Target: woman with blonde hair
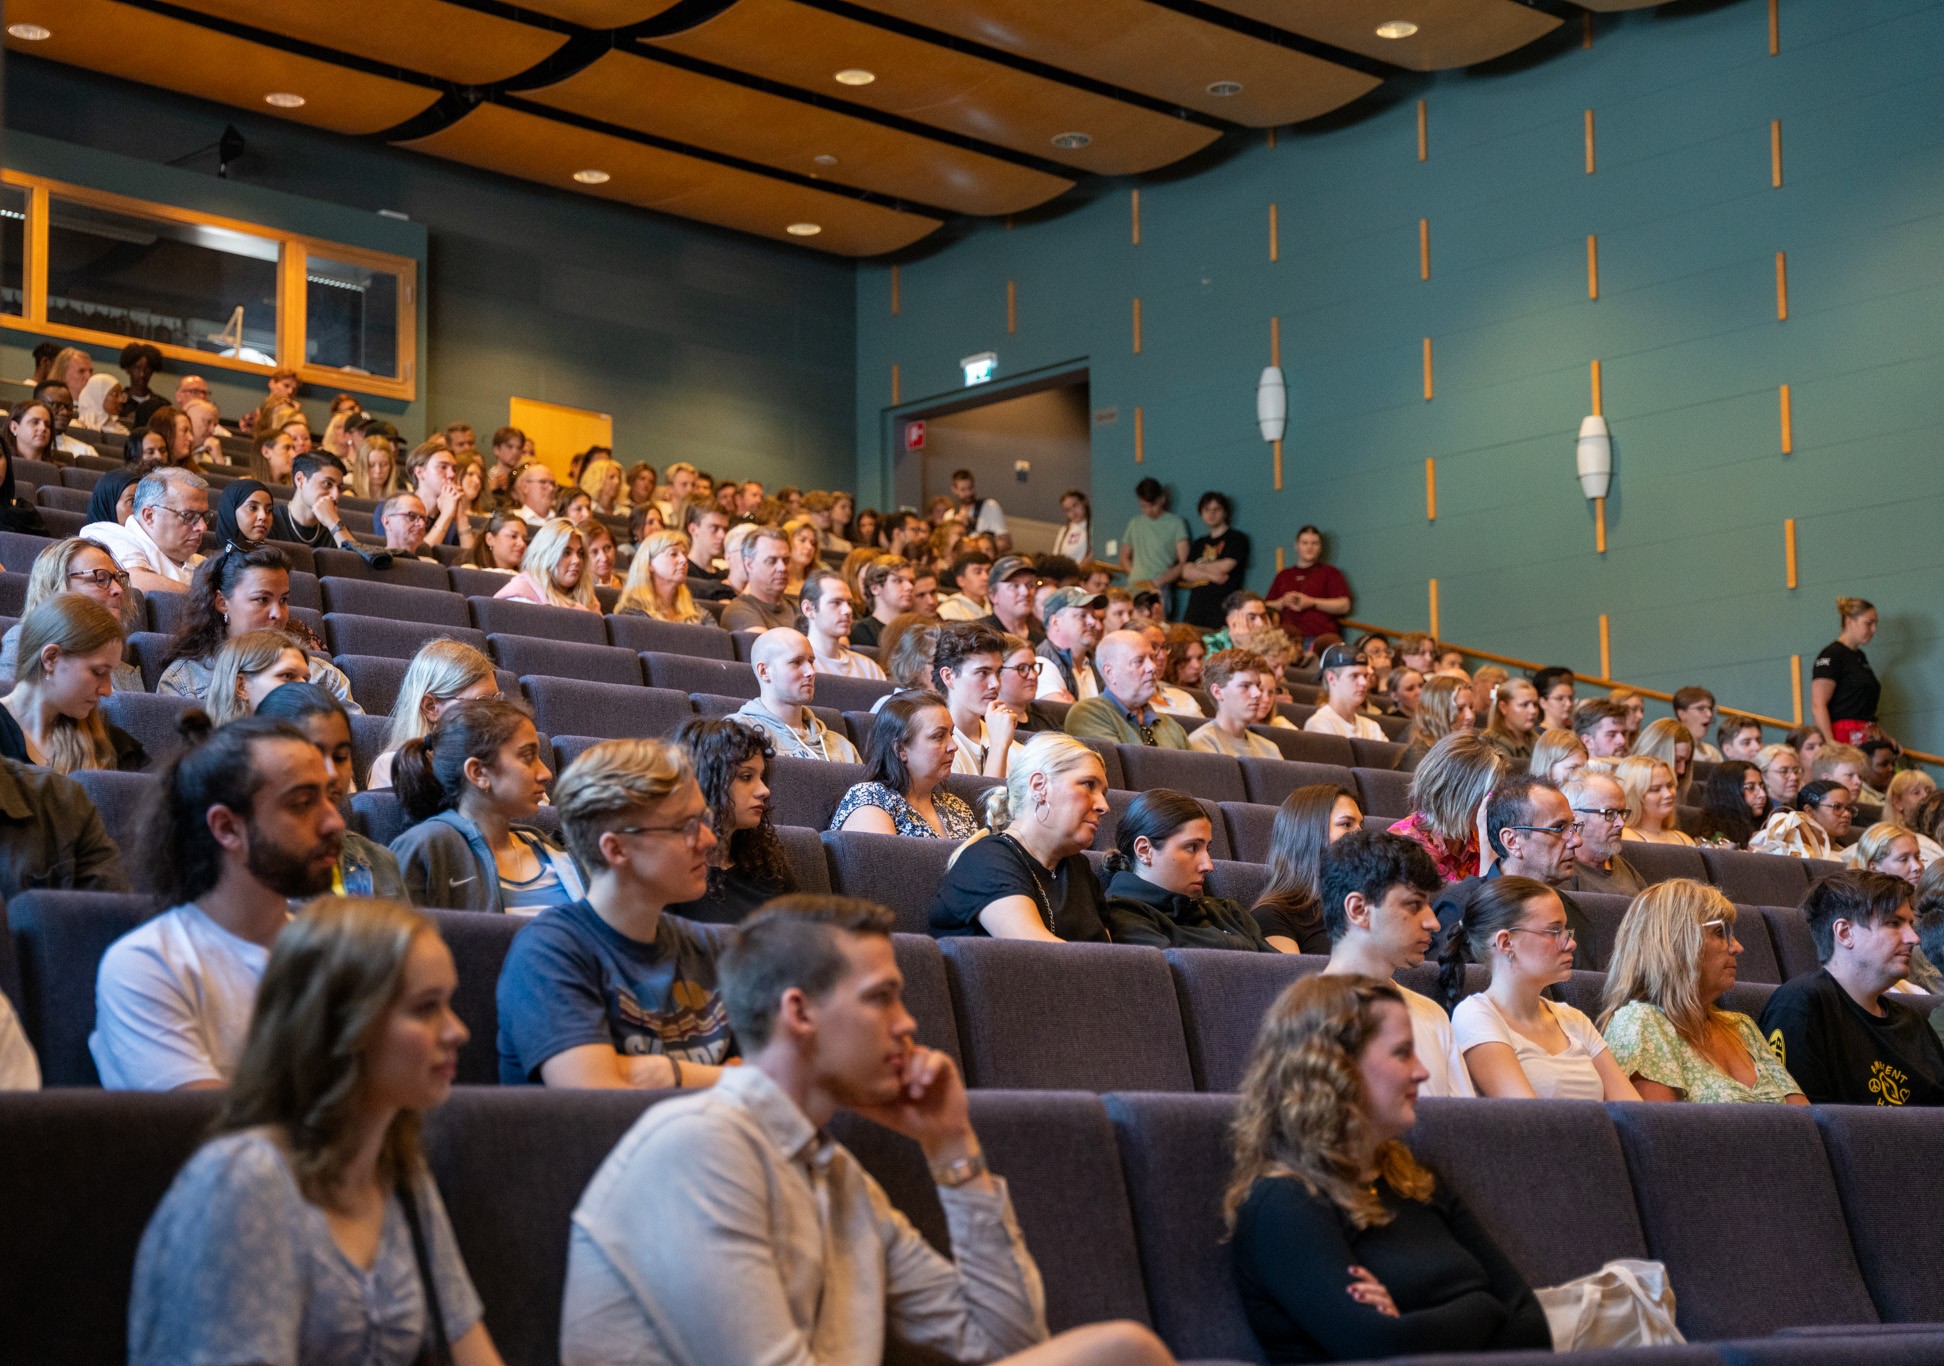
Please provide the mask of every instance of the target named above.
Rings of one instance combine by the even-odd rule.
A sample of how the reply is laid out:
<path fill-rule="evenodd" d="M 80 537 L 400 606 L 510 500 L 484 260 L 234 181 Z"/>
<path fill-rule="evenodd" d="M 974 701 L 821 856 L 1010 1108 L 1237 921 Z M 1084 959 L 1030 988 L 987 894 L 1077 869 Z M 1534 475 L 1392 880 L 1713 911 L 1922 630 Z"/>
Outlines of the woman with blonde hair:
<path fill-rule="evenodd" d="M 1645 697 L 1635 689 L 1624 686 L 1611 689 L 1609 696 L 1610 700 L 1626 708 L 1627 714 L 1626 726 L 1630 735 L 1638 735 L 1641 731 L 1644 719 Z"/>
<path fill-rule="evenodd" d="M 220 726 L 239 717 L 255 714 L 255 706 L 272 691 L 288 682 L 308 682 L 311 678 L 311 661 L 296 639 L 282 630 L 249 631 L 233 638 L 215 656 L 203 705 L 214 725 Z"/>
<path fill-rule="evenodd" d="M 1849 867 L 1884 873 L 1902 878 L 1914 886 L 1923 875 L 1925 864 L 1920 852 L 1917 832 L 1892 821 L 1881 821 L 1869 826 L 1855 844 L 1843 851 L 1841 860 Z"/>
<path fill-rule="evenodd" d="M 58 593 L 39 605 L 21 621 L 16 685 L 0 702 L 0 756 L 65 774 L 88 769 L 120 769 L 137 772 L 147 765 L 147 755 L 133 738 L 108 723 L 100 710 L 100 701 L 114 691 L 114 669 L 122 660 L 124 633 L 119 617 L 100 602 L 77 593 Z"/>
<path fill-rule="evenodd" d="M 1433 746 L 1452 732 L 1471 731 L 1476 717 L 1472 684 L 1468 679 L 1444 674 L 1437 674 L 1425 679 L 1411 726 L 1405 736 L 1406 749 L 1398 767 L 1406 771 L 1414 770 Z"/>
<path fill-rule="evenodd" d="M 1527 766 L 1528 771 L 1561 785 L 1587 766 L 1589 759 L 1588 751 L 1576 733 L 1568 729 L 1549 729 L 1542 733 L 1533 747 Z"/>
<path fill-rule="evenodd" d="M 1885 820 L 1896 822 L 1912 830 L 1918 838 L 1920 854 L 1926 866 L 1944 859 L 1944 849 L 1916 824 L 1917 812 L 1937 789 L 1935 782 L 1929 775 L 1918 769 L 1908 769 L 1896 773 L 1886 789 L 1883 815 Z M 0 668 L 4 668 L 4 660 L 0 658 Z M 4 644 L 0 644 L 0 651 L 4 651 Z"/>
<path fill-rule="evenodd" d="M 686 581 L 690 568 L 690 539 L 681 532 L 662 531 L 647 536 L 637 548 L 620 598 L 615 607 L 616 615 L 642 615 L 654 620 L 685 624 L 701 624 L 706 615 L 694 602 Z"/>
<path fill-rule="evenodd" d="M 1513 766 L 1519 768 L 1529 762 L 1536 739 L 1541 710 L 1537 691 L 1527 679 L 1508 677 L 1496 687 L 1483 736 L 1502 749 Z"/>
<path fill-rule="evenodd" d="M 393 758 L 401 746 L 428 733 L 445 711 L 459 701 L 500 699 L 501 693 L 496 668 L 487 656 L 462 642 L 442 637 L 427 642 L 416 654 L 407 669 L 390 714 L 390 729 L 385 750 L 374 759 L 366 781 L 367 791 L 390 787 Z"/>
<path fill-rule="evenodd" d="M 1676 826 L 1677 801 L 1675 776 L 1672 767 L 1661 759 L 1640 755 L 1630 755 L 1613 763 L 1613 776 L 1623 790 L 1627 807 L 1627 820 L 1621 832 L 1622 841 L 1641 841 L 1692 847 L 1696 841 Z"/>
<path fill-rule="evenodd" d="M 246 1042 L 212 1136 L 182 1169 L 150 1220 L 138 1250 L 130 1311 L 130 1363 L 209 1361 L 363 1362 L 370 1366 L 406 1366 L 420 1360 L 476 1366 L 500 1366 L 450 1222 L 420 1148 L 421 1116 L 447 1099 L 468 1032 L 451 1005 L 457 979 L 452 957 L 435 928 L 421 915 L 395 901 L 324 897 L 284 927 L 268 957 Z"/>
<path fill-rule="evenodd" d="M 601 610 L 587 567 L 584 537 L 580 529 L 562 517 L 549 520 L 533 533 L 521 562 L 520 571 L 495 594 L 495 598 L 583 610 L 598 614 Z"/>
<path fill-rule="evenodd" d="M 590 460 L 582 471 L 578 484 L 579 489 L 589 495 L 595 510 L 606 515 L 625 515 L 632 506 L 625 496 L 625 476 L 622 464 L 610 457 L 598 457 Z"/>
<path fill-rule="evenodd" d="M 1235 1162 L 1223 1201 L 1241 1302 L 1267 1361 L 1300 1362 L 1551 1347 L 1546 1315 L 1521 1275 L 1459 1195 L 1416 1159 L 1402 1140 L 1416 1122 L 1418 1088 L 1430 1075 L 1416 1056 L 1410 1014 L 1394 984 L 1356 975 L 1313 975 L 1294 983 L 1271 1006 L 1256 1040 L 1230 1130 Z"/>
<path fill-rule="evenodd" d="M 120 620 L 125 634 L 133 629 L 137 600 L 127 591 L 129 576 L 118 565 L 106 547 L 90 539 L 71 537 L 52 544 L 38 554 L 30 571 L 22 613 L 23 620 L 44 603 L 61 593 L 76 593 L 99 602 Z M 15 622 L 0 638 L 0 686 L 10 686 L 15 678 L 23 622 Z M 124 661 L 117 661 L 113 675 L 114 691 L 144 691 L 144 682 L 139 669 Z"/>
<path fill-rule="evenodd" d="M 1449 884 L 1482 874 L 1479 811 L 1492 789 L 1509 768 L 1503 751 L 1480 736 L 1461 730 L 1444 737 L 1427 753 L 1414 772 L 1410 792 L 1411 814 L 1389 827 L 1389 832 L 1413 840 L 1429 852 L 1440 876 Z"/>
<path fill-rule="evenodd" d="M 1633 756 L 1656 758 L 1665 763 L 1674 775 L 1676 782 L 1676 799 L 1678 804 L 1688 804 L 1692 789 L 1694 741 L 1686 726 L 1674 718 L 1660 718 L 1645 727 L 1638 735 L 1632 749 Z"/>
<path fill-rule="evenodd" d="M 399 491 L 397 484 L 397 449 L 393 439 L 381 433 L 368 433 L 358 437 L 354 467 L 356 474 L 354 482 L 360 497 L 371 500 L 382 500 Z"/>
<path fill-rule="evenodd" d="M 1768 1046 L 1757 1023 L 1745 1014 L 1722 1009 L 1717 1000 L 1736 983 L 1740 944 L 1734 933 L 1737 909 L 1718 888 L 1689 879 L 1670 879 L 1649 887 L 1634 899 L 1621 924 L 1607 972 L 1603 1012 L 1598 1022 L 1612 1055 L 1644 1101 L 1749 1102 L 1807 1105 L 1807 1099 Z"/>

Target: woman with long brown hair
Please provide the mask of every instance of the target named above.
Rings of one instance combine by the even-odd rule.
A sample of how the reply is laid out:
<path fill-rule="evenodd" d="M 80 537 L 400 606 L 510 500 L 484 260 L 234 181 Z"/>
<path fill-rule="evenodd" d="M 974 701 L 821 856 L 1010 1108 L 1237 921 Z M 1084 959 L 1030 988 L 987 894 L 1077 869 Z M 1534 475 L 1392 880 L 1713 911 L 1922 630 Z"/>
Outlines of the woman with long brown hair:
<path fill-rule="evenodd" d="M 1269 881 L 1250 911 L 1271 947 L 1285 953 L 1329 954 L 1332 945 L 1321 911 L 1321 862 L 1325 849 L 1338 838 L 1361 828 L 1363 813 L 1354 795 L 1335 784 L 1319 784 L 1296 788 L 1281 803 L 1274 821 L 1268 858 Z"/>
<path fill-rule="evenodd" d="M 1430 1075 L 1416 1057 L 1410 1015 L 1395 985 L 1357 975 L 1321 975 L 1304 978 L 1282 993 L 1265 1019 L 1242 1085 L 1232 1132 L 1236 1162 L 1224 1200 L 1241 1301 L 1269 1363 L 1362 1359 L 1435 1352 L 1478 1352 L 1552 1346 L 1547 1320 L 1529 1286 L 1464 1202 L 1413 1156 L 1402 1140 L 1417 1119 L 1417 1089 Z"/>
<path fill-rule="evenodd" d="M 1440 674 L 1426 678 L 1405 740 L 1406 748 L 1398 766 L 1405 771 L 1414 770 L 1434 744 L 1454 731 L 1471 729 L 1475 719 L 1472 684 L 1468 679 Z"/>
<path fill-rule="evenodd" d="M 65 774 L 88 769 L 145 769 L 149 757 L 132 737 L 106 721 L 100 709 L 101 700 L 114 691 L 115 669 L 121 664 L 125 638 L 119 616 L 96 600 L 77 593 L 59 593 L 37 606 L 21 623 L 15 687 L 0 702 L 0 756 Z"/>

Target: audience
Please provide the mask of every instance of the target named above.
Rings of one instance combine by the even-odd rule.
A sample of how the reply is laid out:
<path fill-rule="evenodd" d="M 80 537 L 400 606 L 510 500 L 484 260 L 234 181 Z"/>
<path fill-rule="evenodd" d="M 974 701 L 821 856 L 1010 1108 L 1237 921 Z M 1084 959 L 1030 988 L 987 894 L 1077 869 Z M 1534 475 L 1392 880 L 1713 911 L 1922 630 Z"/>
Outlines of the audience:
<path fill-rule="evenodd" d="M 1324 851 L 1335 841 L 1362 828 L 1363 814 L 1354 795 L 1335 785 L 1323 784 L 1295 788 L 1279 806 L 1273 825 L 1267 861 L 1267 882 L 1250 912 L 1270 947 L 1284 953 L 1328 954 L 1331 941 L 1321 905 L 1321 870 Z"/>
<path fill-rule="evenodd" d="M 217 660 L 225 646 L 250 633 L 274 632 L 287 636 L 293 648 L 304 628 L 290 616 L 291 571 L 287 557 L 274 546 L 264 545 L 245 550 L 224 547 L 198 568 L 165 655 L 166 665 L 154 689 L 158 695 L 184 697 L 200 702 L 208 700 Z M 351 714 L 362 714 L 347 676 L 322 652 L 305 652 L 304 678 L 326 688 Z"/>
<path fill-rule="evenodd" d="M 212 722 L 220 726 L 239 717 L 248 716 L 271 691 L 287 683 L 308 681 L 311 661 L 293 636 L 283 631 L 261 630 L 247 632 L 228 641 L 213 660 L 205 696 L 201 700 Z"/>
<path fill-rule="evenodd" d="M 1548 729 L 1538 736 L 1526 765 L 1530 772 L 1545 777 L 1562 786 L 1586 767 L 1590 760 L 1584 745 L 1570 729 Z"/>
<path fill-rule="evenodd" d="M 327 690 L 312 683 L 294 682 L 275 687 L 257 706 L 254 715 L 287 722 L 305 735 L 325 760 L 330 802 L 343 811 L 350 792 L 355 791 L 353 739 L 348 713 Z M 396 858 L 390 850 L 348 827 L 342 835 L 341 853 L 333 875 L 331 891 L 338 895 L 405 901 L 408 897 Z"/>
<path fill-rule="evenodd" d="M 106 1089 L 159 1091 L 226 1086 L 241 1054 L 270 948 L 290 918 L 289 900 L 318 896 L 330 888 L 346 824 L 332 802 L 325 762 L 305 736 L 285 722 L 249 717 L 210 732 L 206 718 L 192 711 L 181 723 L 191 746 L 163 766 L 136 863 L 165 911 L 118 939 L 103 955 L 97 974 L 95 1024 L 88 1046 Z"/>
<path fill-rule="evenodd" d="M 983 622 L 949 623 L 937 630 L 930 673 L 935 691 L 944 698 L 953 720 L 955 751 L 952 772 L 1005 779 L 1018 759 L 1019 744 L 1013 738 L 1019 724 L 1019 715 L 1002 701 L 1000 679 L 1007 654 L 1006 637 Z"/>
<path fill-rule="evenodd" d="M 670 905 L 667 912 L 695 922 L 733 925 L 770 898 L 799 890 L 773 825 L 770 802 L 774 751 L 764 730 L 734 720 L 697 717 L 683 724 L 676 738 L 706 800 L 715 841 L 708 853 L 708 886 L 701 895 Z"/>
<path fill-rule="evenodd" d="M 1601 1030 L 1618 1067 L 1626 1074 L 1643 1101 L 1808 1103 L 1794 1079 L 1768 1046 L 1757 1023 L 1745 1014 L 1724 1009 L 1717 1002 L 1736 982 L 1741 945 L 1734 935 L 1736 908 L 1717 888 L 1686 879 L 1670 879 L 1651 886 L 1635 898 L 1621 924 L 1607 972 Z"/>
<path fill-rule="evenodd" d="M 1762 747 L 1762 726 L 1750 717 L 1729 716 L 1721 722 L 1717 730 L 1720 754 L 1723 759 L 1738 759 L 1753 762 Z"/>
<path fill-rule="evenodd" d="M 1570 669 L 1554 666 L 1538 669 L 1531 680 L 1539 705 L 1539 716 L 1533 729 L 1541 733 L 1553 730 L 1571 730 L 1573 710 L 1577 700 L 1574 674 Z"/>
<path fill-rule="evenodd" d="M 1045 630 L 1033 609 L 1038 577 L 1037 569 L 1030 557 L 1007 554 L 994 563 L 988 582 L 988 594 L 993 609 L 990 615 L 980 618 L 979 622 L 999 632 L 1023 636 L 1037 645 L 1045 639 Z"/>
<path fill-rule="evenodd" d="M 1725 759 L 1717 762 L 1702 791 L 1700 810 L 1693 832 L 1698 842 L 1744 849 L 1763 822 L 1768 810 L 1769 799 L 1761 771 L 1753 764 L 1739 759 Z"/>
<path fill-rule="evenodd" d="M 21 620 L 11 624 L 0 638 L 0 687 L 11 687 L 18 673 L 19 645 L 25 619 L 50 600 L 63 594 L 74 594 L 94 600 L 116 617 L 125 631 L 132 629 L 136 603 L 127 595 L 128 578 L 101 544 L 74 536 L 52 544 L 37 555 L 28 579 Z M 142 691 L 144 686 L 140 670 L 119 657 L 111 668 L 113 691 Z"/>
<path fill-rule="evenodd" d="M 679 532 L 665 531 L 648 534 L 636 548 L 624 586 L 614 609 L 616 615 L 642 615 L 651 619 L 687 625 L 701 624 L 707 620 L 705 612 L 695 604 L 686 580 L 693 567 L 689 557 L 691 545 L 688 537 Z"/>
<path fill-rule="evenodd" d="M 916 574 L 912 565 L 901 557 L 877 554 L 868 558 L 860 576 L 861 595 L 870 612 L 860 620 L 853 621 L 850 639 L 854 646 L 869 648 L 883 645 L 889 628 L 901 616 L 912 611 Z M 943 616 L 944 603 L 940 602 L 937 615 Z M 881 654 L 881 662 L 888 665 L 888 656 Z"/>
<path fill-rule="evenodd" d="M 1091 846 L 1107 809 L 1105 769 L 1094 751 L 1063 734 L 1039 735 L 1020 750 L 1004 785 L 985 794 L 990 835 L 974 837 L 955 852 L 928 914 L 931 932 L 937 937 L 982 936 L 1059 941 L 1106 941 L 1103 893 L 1083 852 Z"/>
<path fill-rule="evenodd" d="M 1852 745 L 1871 737 L 1876 725 L 1881 685 L 1862 650 L 1875 636 L 1879 615 L 1874 605 L 1861 598 L 1839 597 L 1836 602 L 1841 623 L 1839 636 L 1819 653 L 1812 668 L 1810 707 L 1813 721 L 1823 738 L 1830 743 Z M 1810 755 L 1803 755 L 1805 764 L 1813 761 Z"/>
<path fill-rule="evenodd" d="M 1842 860 L 1847 867 L 1887 874 L 1900 878 L 1914 886 L 1921 878 L 1924 868 L 1917 833 L 1889 820 L 1872 824 L 1854 844 L 1844 851 Z"/>
<path fill-rule="evenodd" d="M 1575 854 L 1571 880 L 1567 885 L 1571 890 L 1633 897 L 1645 888 L 1646 881 L 1622 853 L 1627 812 L 1626 795 L 1618 782 L 1606 773 L 1584 771 L 1560 785 L 1580 828 L 1580 844 Z"/>
<path fill-rule="evenodd" d="M 769 734 L 778 752 L 789 757 L 848 763 L 860 763 L 860 757 L 850 739 L 825 725 L 811 710 L 817 673 L 813 648 L 808 638 L 792 628 L 780 627 L 764 631 L 751 648 L 751 663 L 758 687 L 758 697 L 745 702 L 733 718 L 758 726 Z"/>
<path fill-rule="evenodd" d="M 1847 789 L 1840 783 L 1824 780 L 1805 784 L 1797 798 L 1797 810 L 1775 809 L 1759 831 L 1751 838 L 1748 847 L 1751 851 L 1799 858 L 1828 860 L 1836 857 L 1837 842 L 1850 834 L 1854 805 Z"/>
<path fill-rule="evenodd" d="M 390 714 L 391 727 L 385 749 L 374 759 L 367 777 L 368 790 L 390 788 L 392 762 L 400 746 L 427 733 L 447 708 L 457 701 L 499 699 L 501 695 L 496 669 L 488 658 L 465 643 L 440 636 L 422 646 L 408 666 Z"/>
<path fill-rule="evenodd" d="M 1538 693 L 1532 684 L 1523 679 L 1511 678 L 1499 687 L 1491 705 L 1483 736 L 1502 750 L 1512 767 L 1524 767 L 1530 762 L 1539 731 L 1541 708 Z"/>
<path fill-rule="evenodd" d="M 1636 754 L 1621 759 L 1612 765 L 1613 774 L 1626 796 L 1627 822 L 1621 833 L 1624 840 L 1686 846 L 1692 846 L 1696 841 L 1676 826 L 1677 800 L 1677 782 L 1675 773 L 1669 764 L 1657 758 Z"/>
<path fill-rule="evenodd" d="M 1260 656 L 1233 647 L 1219 651 L 1202 664 L 1202 685 L 1216 701 L 1215 717 L 1195 729 L 1188 737 L 1188 747 L 1198 751 L 1221 754 L 1236 758 L 1279 760 L 1283 754 L 1266 736 L 1255 734 L 1250 727 L 1261 706 L 1263 694 L 1274 682 L 1267 678 L 1268 664 Z"/>
<path fill-rule="evenodd" d="M 1413 774 L 1410 792 L 1411 814 L 1389 827 L 1389 831 L 1418 843 L 1430 856 L 1442 885 L 1476 877 L 1481 870 L 1480 831 L 1483 811 L 1491 791 L 1507 770 L 1503 752 L 1469 731 L 1458 731 L 1442 739 L 1429 750 Z"/>
<path fill-rule="evenodd" d="M 0 701 L 0 756 L 63 774 L 92 769 L 143 770 L 149 757 L 135 739 L 105 719 L 100 702 L 115 691 L 115 671 L 121 666 L 124 646 L 123 626 L 115 613 L 90 596 L 60 591 L 39 604 L 21 620 L 15 685 Z"/>
<path fill-rule="evenodd" d="M 1882 873 L 1847 868 L 1818 879 L 1801 902 L 1821 967 L 1786 981 L 1769 996 L 1759 1025 L 1778 1061 L 1788 1069 L 1811 1104 L 1944 1105 L 1944 1044 L 1930 1028 L 1923 1012 L 1898 1000 L 1893 988 L 1906 978 L 1918 943 L 1910 882 Z"/>
<path fill-rule="evenodd" d="M 1304 723 L 1303 730 L 1351 738 L 1382 741 L 1388 738 L 1375 721 L 1362 713 L 1370 686 L 1371 673 L 1366 656 L 1339 642 L 1330 646 L 1323 652 L 1320 663 L 1322 681 L 1325 691 L 1324 701 Z"/>
<path fill-rule="evenodd" d="M 1762 775 L 1772 817 L 1775 811 L 1795 807 L 1804 778 L 1802 762 L 1797 751 L 1788 744 L 1762 746 L 1750 760 Z"/>
<path fill-rule="evenodd" d="M 1514 772 L 1503 776 L 1492 789 L 1484 808 L 1483 829 L 1493 860 L 1483 873 L 1445 887 L 1437 897 L 1435 909 L 1446 951 L 1464 937 L 1460 927 L 1473 900 L 1484 892 L 1492 881 L 1506 876 L 1530 879 L 1551 888 L 1562 906 L 1576 944 L 1572 966 L 1589 970 L 1597 965 L 1591 957 L 1592 927 L 1580 907 L 1563 889 L 1576 878 L 1584 823 L 1575 815 L 1564 792 L 1548 780 L 1532 773 Z"/>
<path fill-rule="evenodd" d="M 574 902 L 584 894 L 583 879 L 571 856 L 529 823 L 545 799 L 550 773 L 530 717 L 520 705 L 494 699 L 452 702 L 425 733 L 397 748 L 392 768 L 393 785 L 405 814 L 415 823 L 391 842 L 412 901 L 416 905 L 532 916 L 549 907 Z"/>
<path fill-rule="evenodd" d="M 218 498 L 214 522 L 218 551 L 231 550 L 246 552 L 259 548 L 270 538 L 274 515 L 274 500 L 267 485 L 253 479 L 236 479 L 225 486 Z"/>
<path fill-rule="evenodd" d="M 1109 742 L 1175 749 L 1188 749 L 1187 736 L 1175 718 L 1156 711 L 1151 704 L 1156 690 L 1156 661 L 1146 639 L 1134 631 L 1115 631 L 1102 638 L 1096 658 L 1105 688 L 1100 695 L 1078 702 L 1068 710 L 1065 726 L 1068 735 L 1083 739 L 1101 739 Z"/>
<path fill-rule="evenodd" d="M 1266 607 L 1280 613 L 1280 626 L 1306 649 L 1315 649 L 1324 636 L 1340 638 L 1340 619 L 1350 611 L 1351 595 L 1346 579 L 1334 565 L 1324 562 L 1322 533 L 1313 525 L 1305 525 L 1296 533 L 1295 563 L 1277 573 L 1268 590 Z"/>
<path fill-rule="evenodd" d="M 1659 718 L 1646 726 L 1636 739 L 1632 752 L 1633 756 L 1657 759 L 1667 766 L 1675 781 L 1674 793 L 1677 804 L 1688 804 L 1693 783 L 1694 741 L 1687 728 L 1672 718 Z"/>
<path fill-rule="evenodd" d="M 978 823 L 969 805 L 941 785 L 953 770 L 957 749 L 952 718 L 944 700 L 931 691 L 894 695 L 878 710 L 868 745 L 868 779 L 849 788 L 830 820 L 830 829 L 962 841 L 978 833 Z"/>
<path fill-rule="evenodd" d="M 505 509 L 492 512 L 485 526 L 476 537 L 470 562 L 471 567 L 512 575 L 521 571 L 528 546 L 529 528 L 524 521 Z"/>
<path fill-rule="evenodd" d="M 801 606 L 806 635 L 812 646 L 814 672 L 884 682 L 886 674 L 876 661 L 849 648 L 847 643 L 852 627 L 855 606 L 851 589 L 840 574 L 826 570 L 813 570 L 804 581 Z"/>
<path fill-rule="evenodd" d="M 793 628 L 797 617 L 795 604 L 784 593 L 789 567 L 790 543 L 780 530 L 757 526 L 731 554 L 740 564 L 744 581 L 741 591 L 725 606 L 720 623 L 725 630 L 764 631 Z"/>
<path fill-rule="evenodd" d="M 1156 947 L 1273 951 L 1250 913 L 1233 900 L 1205 895 L 1205 882 L 1214 865 L 1209 850 L 1214 831 L 1206 809 L 1195 798 L 1171 789 L 1157 788 L 1139 794 L 1116 825 L 1115 850 L 1106 865 L 1112 875 L 1106 890 L 1105 922 L 1112 941 Z"/>
<path fill-rule="evenodd" d="M 185 592 L 202 557 L 198 550 L 210 517 L 208 483 L 192 471 L 163 466 L 146 474 L 136 486 L 130 519 L 123 525 L 96 521 L 85 526 L 79 534 L 106 547 L 119 566 L 130 575 L 132 586 L 143 592 Z"/>
<path fill-rule="evenodd" d="M 1404 771 L 1415 771 L 1432 748 L 1447 735 L 1472 729 L 1475 718 L 1471 684 L 1464 678 L 1440 675 L 1426 678 L 1411 724 L 1404 738 L 1406 747 L 1397 767 Z"/>

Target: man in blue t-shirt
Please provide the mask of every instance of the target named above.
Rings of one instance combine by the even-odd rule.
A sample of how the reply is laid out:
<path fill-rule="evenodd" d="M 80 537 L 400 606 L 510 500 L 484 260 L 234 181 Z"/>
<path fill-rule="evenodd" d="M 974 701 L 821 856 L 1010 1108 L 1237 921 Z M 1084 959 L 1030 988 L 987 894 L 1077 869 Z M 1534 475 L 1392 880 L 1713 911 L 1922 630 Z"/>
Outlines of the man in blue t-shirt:
<path fill-rule="evenodd" d="M 498 983 L 500 1077 L 505 1084 L 538 1082 L 555 1087 L 664 1089 L 712 1086 L 735 1049 L 717 979 L 716 959 L 732 930 L 663 915 L 665 906 L 698 898 L 706 890 L 709 852 L 717 845 L 705 800 L 684 753 L 666 740 L 609 740 L 585 752 L 558 780 L 554 798 L 567 844 L 589 874 L 587 899 L 544 911 L 513 942 Z"/>

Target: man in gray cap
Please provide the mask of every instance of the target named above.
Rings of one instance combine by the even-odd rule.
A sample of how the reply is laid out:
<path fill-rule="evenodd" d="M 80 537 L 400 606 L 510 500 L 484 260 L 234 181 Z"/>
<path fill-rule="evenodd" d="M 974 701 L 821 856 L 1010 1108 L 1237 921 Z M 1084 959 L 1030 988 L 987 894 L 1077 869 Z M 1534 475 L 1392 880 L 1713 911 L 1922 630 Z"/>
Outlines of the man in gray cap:
<path fill-rule="evenodd" d="M 988 594 L 992 607 L 992 614 L 979 620 L 999 631 L 1023 637 L 1036 646 L 1046 638 L 1045 630 L 1033 611 L 1033 599 L 1039 576 L 1032 560 L 1025 555 L 1005 555 L 993 565 L 988 585 Z"/>
<path fill-rule="evenodd" d="M 1036 655 L 1044 663 L 1038 679 L 1036 698 L 1072 703 L 1099 695 L 1103 688 L 1090 656 L 1102 633 L 1102 611 L 1106 605 L 1105 595 L 1090 594 L 1080 588 L 1063 588 L 1051 595 L 1044 604 L 1046 639 L 1037 646 Z"/>
<path fill-rule="evenodd" d="M 1369 690 L 1371 671 L 1366 656 L 1339 642 L 1326 648 L 1320 662 L 1322 681 L 1326 690 L 1325 701 L 1304 724 L 1305 731 L 1378 741 L 1387 739 L 1380 725 L 1361 711 Z"/>

